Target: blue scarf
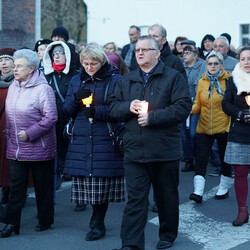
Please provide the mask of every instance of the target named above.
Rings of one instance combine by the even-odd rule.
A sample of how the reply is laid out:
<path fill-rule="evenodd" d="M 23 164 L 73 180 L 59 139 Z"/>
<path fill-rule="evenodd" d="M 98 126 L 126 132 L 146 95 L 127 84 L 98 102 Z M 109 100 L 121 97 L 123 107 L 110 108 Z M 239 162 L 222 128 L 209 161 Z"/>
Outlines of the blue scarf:
<path fill-rule="evenodd" d="M 207 99 L 209 99 L 210 95 L 210 94 L 213 90 L 213 86 L 214 88 L 215 86 L 216 90 L 220 96 L 224 96 L 224 91 L 222 89 L 219 81 L 218 78 L 221 75 L 222 71 L 221 69 L 220 71 L 215 74 L 211 75 L 207 70 L 206 74 L 207 73 L 208 80 L 209 78 L 210 84 L 208 90 Z"/>

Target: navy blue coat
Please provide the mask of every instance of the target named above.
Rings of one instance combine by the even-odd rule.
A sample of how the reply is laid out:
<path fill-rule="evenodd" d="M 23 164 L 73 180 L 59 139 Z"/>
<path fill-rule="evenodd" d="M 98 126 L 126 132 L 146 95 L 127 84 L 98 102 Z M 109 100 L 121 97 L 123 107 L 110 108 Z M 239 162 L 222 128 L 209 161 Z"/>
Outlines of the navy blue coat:
<path fill-rule="evenodd" d="M 118 70 L 106 63 L 94 76 L 92 80 L 82 67 L 79 74 L 73 77 L 69 84 L 69 87 L 63 107 L 63 112 L 68 115 L 74 118 L 73 135 L 68 150 L 64 167 L 64 173 L 73 176 L 84 176 L 89 177 L 93 176 L 98 177 L 109 177 L 124 176 L 124 170 L 122 164 L 122 159 L 114 150 L 112 142 L 107 126 L 107 121 L 111 121 L 109 114 L 109 105 L 104 104 L 104 93 L 108 82 L 110 81 L 108 96 L 113 93 L 116 83 L 121 77 Z M 93 104 L 95 108 L 94 122 L 91 125 L 83 110 L 83 105 L 74 100 L 74 93 L 85 85 L 85 89 L 90 89 L 93 94 Z"/>

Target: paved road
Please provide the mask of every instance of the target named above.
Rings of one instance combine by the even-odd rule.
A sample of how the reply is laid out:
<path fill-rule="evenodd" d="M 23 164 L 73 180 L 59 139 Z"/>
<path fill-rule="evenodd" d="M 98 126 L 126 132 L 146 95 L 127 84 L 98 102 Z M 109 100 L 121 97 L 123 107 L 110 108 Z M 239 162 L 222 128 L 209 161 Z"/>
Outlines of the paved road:
<path fill-rule="evenodd" d="M 34 228 L 37 223 L 36 216 L 35 202 L 32 193 L 28 199 L 22 215 L 21 234 L 4 239 L 0 239 L 0 250 L 62 250 L 110 250 L 121 246 L 119 235 L 121 219 L 125 203 L 117 204 L 110 204 L 106 219 L 107 234 L 105 238 L 94 242 L 85 242 L 85 235 L 88 230 L 88 224 L 91 213 L 91 209 L 89 206 L 86 211 L 78 213 L 74 212 L 74 204 L 70 204 L 70 183 L 63 183 L 64 189 L 57 192 L 57 203 L 55 207 L 55 223 L 52 229 L 39 233 L 34 231 Z M 193 190 L 193 172 L 191 173 L 180 173 L 180 184 L 179 188 L 180 198 L 180 222 L 179 235 L 175 243 L 171 249 L 176 250 L 190 250 L 207 249 L 211 250 L 230 249 L 245 250 L 250 249 L 250 223 L 238 228 L 232 227 L 231 223 L 237 212 L 237 206 L 233 186 L 230 190 L 230 195 L 228 199 L 219 201 L 214 199 L 216 188 L 219 182 L 219 177 L 213 177 L 207 176 L 207 180 L 204 197 L 204 201 L 200 206 L 188 200 L 188 196 Z M 158 241 L 158 220 L 155 213 L 151 212 L 152 200 L 152 193 L 150 197 L 151 205 L 149 209 L 148 222 L 145 233 L 146 243 L 146 250 L 151 250 L 156 249 L 156 245 Z M 209 167 L 208 172 L 213 170 Z"/>

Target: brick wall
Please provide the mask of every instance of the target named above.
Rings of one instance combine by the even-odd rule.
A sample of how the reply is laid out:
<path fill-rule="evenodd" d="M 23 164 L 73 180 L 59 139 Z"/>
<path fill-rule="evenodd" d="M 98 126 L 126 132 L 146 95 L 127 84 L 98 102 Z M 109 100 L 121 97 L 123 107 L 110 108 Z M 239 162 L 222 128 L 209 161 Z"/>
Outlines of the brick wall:
<path fill-rule="evenodd" d="M 0 32 L 0 48 L 5 47 L 12 47 L 18 49 L 23 47 L 27 47 L 33 49 L 35 42 L 35 0 L 2 0 L 2 29 Z"/>

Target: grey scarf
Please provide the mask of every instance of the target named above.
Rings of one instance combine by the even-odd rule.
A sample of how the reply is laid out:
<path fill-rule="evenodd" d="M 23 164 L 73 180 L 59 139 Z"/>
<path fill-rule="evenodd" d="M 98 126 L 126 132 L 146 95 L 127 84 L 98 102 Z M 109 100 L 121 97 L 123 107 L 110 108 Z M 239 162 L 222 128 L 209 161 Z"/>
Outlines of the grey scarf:
<path fill-rule="evenodd" d="M 128 68 L 129 67 L 131 66 L 131 62 L 133 55 L 134 50 L 136 45 L 136 43 L 130 43 L 130 48 L 126 55 L 125 59 L 124 60 L 124 61 Z"/>
<path fill-rule="evenodd" d="M 214 88 L 215 86 L 216 90 L 220 96 L 224 96 L 224 91 L 222 89 L 219 81 L 218 78 L 221 75 L 222 71 L 221 69 L 219 72 L 213 75 L 211 75 L 207 70 L 206 74 L 207 73 L 208 80 L 209 78 L 210 84 L 208 90 L 207 99 L 209 99 L 210 95 L 210 94 L 213 90 L 213 86 Z"/>
<path fill-rule="evenodd" d="M 10 73 L 5 75 L 1 75 L 0 78 L 0 88 L 7 88 L 11 85 L 12 81 L 14 78 L 14 73 L 12 72 Z"/>

